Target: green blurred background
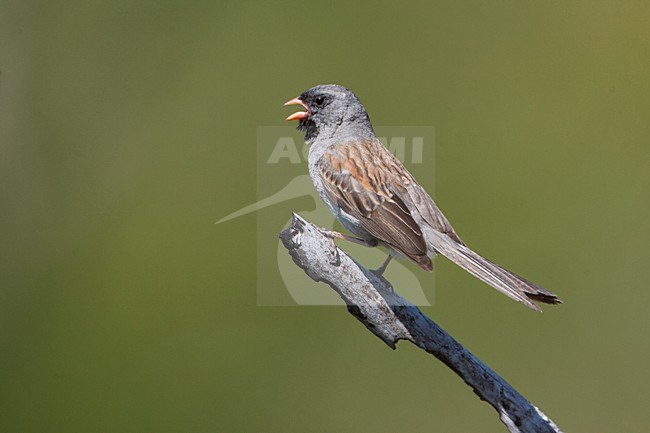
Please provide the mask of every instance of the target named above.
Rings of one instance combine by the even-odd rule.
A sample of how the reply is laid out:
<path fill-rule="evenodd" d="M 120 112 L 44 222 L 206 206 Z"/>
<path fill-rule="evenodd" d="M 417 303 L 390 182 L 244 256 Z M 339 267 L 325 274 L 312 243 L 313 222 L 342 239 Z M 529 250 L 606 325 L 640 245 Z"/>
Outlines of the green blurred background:
<path fill-rule="evenodd" d="M 340 307 L 256 307 L 256 227 L 254 214 L 215 227 L 215 220 L 256 200 L 256 127 L 281 124 L 290 111 L 280 104 L 317 83 L 337 82 L 357 92 L 377 125 L 433 125 L 436 129 L 436 199 L 461 235 L 480 252 L 557 292 L 566 303 L 538 315 L 498 294 L 443 259 L 437 261 L 435 305 L 424 310 L 569 432 L 648 431 L 646 411 L 650 396 L 650 290 L 650 174 L 650 5 L 641 1 L 353 3 L 166 1 L 2 1 L 0 18 L 0 432 L 503 432 L 495 412 L 440 362 L 403 342 L 392 352 Z M 272 211 L 280 230 L 290 209 L 305 205 L 300 201 Z"/>

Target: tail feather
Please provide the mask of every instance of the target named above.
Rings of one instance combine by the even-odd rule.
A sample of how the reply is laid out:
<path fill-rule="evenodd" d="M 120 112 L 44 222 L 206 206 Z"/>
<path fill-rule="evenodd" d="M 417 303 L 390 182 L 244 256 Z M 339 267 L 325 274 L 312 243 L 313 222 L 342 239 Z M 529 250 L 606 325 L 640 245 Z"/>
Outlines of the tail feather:
<path fill-rule="evenodd" d="M 432 247 L 437 251 L 471 274 L 510 297 L 537 311 L 542 311 L 532 300 L 550 304 L 558 304 L 563 302 L 555 294 L 505 269 L 474 252 L 466 246 L 455 241 L 443 233 L 433 231 Z"/>

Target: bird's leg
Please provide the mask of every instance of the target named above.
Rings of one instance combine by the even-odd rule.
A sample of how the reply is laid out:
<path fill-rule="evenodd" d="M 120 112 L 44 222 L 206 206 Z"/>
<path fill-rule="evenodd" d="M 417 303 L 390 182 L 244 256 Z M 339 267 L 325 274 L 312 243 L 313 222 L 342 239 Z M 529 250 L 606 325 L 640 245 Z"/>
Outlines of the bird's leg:
<path fill-rule="evenodd" d="M 367 247 L 373 247 L 377 246 L 377 241 L 370 241 L 363 239 L 350 236 L 335 231 L 329 230 L 323 228 L 319 228 L 319 230 L 323 235 L 332 239 L 340 239 L 348 241 Z"/>
<path fill-rule="evenodd" d="M 387 257 L 380 267 L 375 270 L 370 270 L 371 274 L 372 273 L 383 281 L 387 286 L 390 290 L 391 293 L 394 293 L 394 289 L 392 285 L 389 281 L 384 278 L 383 274 L 385 271 L 388 265 L 391 261 L 393 257 L 393 255 L 389 253 Z"/>
<path fill-rule="evenodd" d="M 388 265 L 391 261 L 393 257 L 390 253 L 388 256 L 380 267 L 372 272 L 379 276 L 383 276 L 383 274 L 385 271 Z"/>

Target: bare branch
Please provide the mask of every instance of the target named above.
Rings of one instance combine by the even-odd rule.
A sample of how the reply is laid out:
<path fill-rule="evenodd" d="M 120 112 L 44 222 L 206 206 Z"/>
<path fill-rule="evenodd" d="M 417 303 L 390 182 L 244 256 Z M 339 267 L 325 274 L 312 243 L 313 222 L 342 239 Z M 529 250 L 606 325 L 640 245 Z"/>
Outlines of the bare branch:
<path fill-rule="evenodd" d="M 362 266 L 337 247 L 331 239 L 323 235 L 317 227 L 294 214 L 291 225 L 279 235 L 296 264 L 306 272 L 313 280 L 327 283 L 339 294 L 346 304 L 349 312 L 389 346 L 394 349 L 398 340 L 407 340 L 441 360 L 467 383 L 482 400 L 486 401 L 496 409 L 502 421 L 511 433 L 557 433 L 561 430 L 546 416 L 486 365 L 472 354 L 417 308 L 394 292 L 388 282 Z"/>

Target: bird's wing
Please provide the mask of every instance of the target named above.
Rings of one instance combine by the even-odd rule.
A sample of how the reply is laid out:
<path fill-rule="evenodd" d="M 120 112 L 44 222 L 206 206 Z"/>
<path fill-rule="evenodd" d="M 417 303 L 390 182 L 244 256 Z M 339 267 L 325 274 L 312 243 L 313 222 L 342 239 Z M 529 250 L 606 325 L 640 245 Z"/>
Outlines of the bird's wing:
<path fill-rule="evenodd" d="M 401 197 L 391 187 L 394 179 L 394 174 L 389 167 L 379 162 L 378 152 L 382 151 L 392 156 L 380 142 L 366 141 L 357 143 L 344 143 L 333 148 L 324 154 L 318 162 L 318 168 L 326 192 L 332 201 L 336 202 L 342 210 L 357 219 L 365 230 L 388 246 L 407 257 L 426 270 L 431 270 L 433 266 L 427 254 L 427 246 L 420 229 Z"/>
<path fill-rule="evenodd" d="M 337 153 L 358 149 L 362 156 L 354 159 L 355 161 L 363 160 L 365 170 L 356 170 L 366 172 L 379 171 L 382 175 L 382 187 L 391 195 L 396 196 L 412 211 L 417 211 L 425 222 L 433 229 L 448 236 L 454 241 L 464 245 L 464 243 L 455 231 L 445 216 L 440 210 L 430 196 L 414 178 L 398 158 L 393 155 L 379 140 L 366 140 L 358 146 L 339 145 L 336 149 Z"/>

